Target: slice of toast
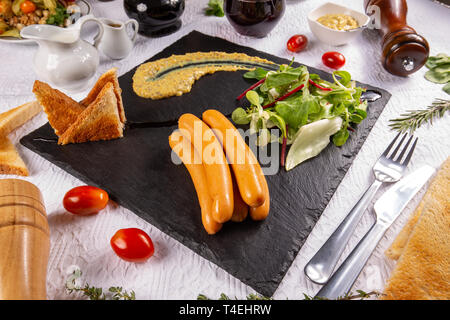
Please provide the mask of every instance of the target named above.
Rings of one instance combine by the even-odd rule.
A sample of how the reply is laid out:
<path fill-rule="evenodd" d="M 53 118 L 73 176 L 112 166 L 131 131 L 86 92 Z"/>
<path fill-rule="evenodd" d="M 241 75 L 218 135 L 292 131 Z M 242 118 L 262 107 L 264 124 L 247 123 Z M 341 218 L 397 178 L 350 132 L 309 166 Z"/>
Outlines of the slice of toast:
<path fill-rule="evenodd" d="M 77 119 L 79 115 L 83 112 L 85 108 L 77 102 L 58 90 L 51 87 L 47 84 L 40 81 L 36 80 L 34 84 L 33 91 L 39 103 L 43 108 L 47 115 L 50 124 L 55 131 L 56 135 L 61 136 Z"/>
<path fill-rule="evenodd" d="M 412 229 L 395 268 L 385 287 L 383 299 L 406 300 L 434 300 L 441 299 L 450 300 L 450 200 L 448 196 L 450 192 L 450 157 L 438 172 L 423 199 L 423 208 L 416 224 Z"/>
<path fill-rule="evenodd" d="M 88 141 L 107 140 L 123 137 L 123 132 L 124 124 L 120 121 L 120 117 L 117 106 L 117 100 L 112 83 L 108 81 L 93 102 L 81 113 L 73 124 L 59 138 L 58 144 L 64 145 L 70 143 L 79 143 Z"/>
<path fill-rule="evenodd" d="M 410 236 L 422 213 L 424 208 L 425 202 L 422 200 L 409 219 L 405 226 L 401 230 L 388 249 L 386 250 L 385 255 L 389 258 L 393 260 L 398 260 L 400 257 L 408 241 Z"/>
<path fill-rule="evenodd" d="M 21 126 L 32 118 L 39 113 L 43 109 L 37 101 L 32 101 L 34 102 L 29 102 L 5 112 L 0 115 L 0 136 L 5 136 L 7 135 L 18 127 Z"/>
<path fill-rule="evenodd" d="M 118 110 L 120 117 L 120 121 L 125 124 L 126 120 L 125 113 L 124 111 L 122 97 L 121 95 L 122 91 L 119 84 L 117 76 L 117 68 L 113 68 L 102 74 L 95 84 L 86 97 L 79 103 L 85 107 L 86 107 L 92 103 L 96 98 L 102 89 L 108 82 L 112 83 L 115 95 L 118 103 L 117 104 Z"/>
<path fill-rule="evenodd" d="M 450 169 L 450 157 L 443 164 L 430 184 L 425 194 L 409 220 L 399 233 L 385 253 L 387 257 L 394 260 L 398 260 L 404 249 L 412 232 L 422 213 L 426 202 L 431 198 L 435 198 L 442 202 L 447 198 L 450 193 L 450 185 L 449 181 Z"/>
<path fill-rule="evenodd" d="M 6 136 L 0 136 L 0 174 L 11 174 L 24 176 L 28 176 L 28 170 L 25 164 L 18 153 L 14 146 Z"/>

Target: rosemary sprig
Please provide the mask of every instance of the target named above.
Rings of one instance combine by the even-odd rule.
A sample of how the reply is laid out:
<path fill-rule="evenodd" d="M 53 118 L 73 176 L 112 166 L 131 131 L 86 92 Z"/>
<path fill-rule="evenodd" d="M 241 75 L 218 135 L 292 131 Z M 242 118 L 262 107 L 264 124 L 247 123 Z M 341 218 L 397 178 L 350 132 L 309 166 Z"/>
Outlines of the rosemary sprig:
<path fill-rule="evenodd" d="M 376 291 L 372 291 L 367 293 L 362 290 L 356 290 L 356 294 L 351 292 L 344 296 L 338 298 L 335 300 L 352 300 L 359 299 L 361 300 L 369 298 L 373 296 L 378 297 L 383 294 Z M 246 298 L 246 300 L 274 300 L 271 298 L 267 297 L 256 294 L 249 294 Z M 319 297 L 313 297 L 306 294 L 302 294 L 304 295 L 304 300 L 328 300 L 327 298 Z M 212 300 L 203 294 L 199 294 L 196 300 Z M 222 293 L 218 300 L 231 300 L 228 296 Z M 238 300 L 237 298 L 234 299 Z"/>
<path fill-rule="evenodd" d="M 134 300 L 136 299 L 134 290 L 129 293 L 121 288 L 123 287 L 110 287 L 108 290 L 109 294 L 107 295 L 104 293 L 102 288 L 91 286 L 87 283 L 82 287 L 77 285 L 77 280 L 81 277 L 82 273 L 80 269 L 75 269 L 66 282 L 66 288 L 68 293 L 71 294 L 75 292 L 80 292 L 91 300 L 105 300 L 109 298 L 113 300 Z"/>
<path fill-rule="evenodd" d="M 389 126 L 394 130 L 401 132 L 409 132 L 411 134 L 424 123 L 428 123 L 432 124 L 435 118 L 442 118 L 446 112 L 446 111 L 450 111 L 450 100 L 436 98 L 432 105 L 422 110 L 410 110 L 405 113 L 400 115 L 400 117 L 395 119 L 391 119 Z"/>

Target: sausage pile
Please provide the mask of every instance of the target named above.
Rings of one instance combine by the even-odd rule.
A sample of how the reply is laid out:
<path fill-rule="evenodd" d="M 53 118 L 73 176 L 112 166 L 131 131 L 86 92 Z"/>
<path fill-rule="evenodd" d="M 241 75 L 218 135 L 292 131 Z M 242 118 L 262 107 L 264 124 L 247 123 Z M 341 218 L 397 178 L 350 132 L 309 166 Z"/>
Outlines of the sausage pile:
<path fill-rule="evenodd" d="M 201 210 L 203 225 L 208 234 L 215 234 L 221 229 L 222 224 L 230 220 L 237 222 L 243 221 L 249 213 L 253 220 L 262 220 L 266 218 L 270 209 L 270 199 L 268 185 L 262 170 L 255 156 L 233 124 L 221 113 L 216 110 L 207 110 L 202 114 L 203 121 L 192 114 L 184 114 L 178 119 L 179 130 L 173 132 L 169 138 L 169 143 L 174 153 L 178 155 L 189 172 L 195 187 Z"/>

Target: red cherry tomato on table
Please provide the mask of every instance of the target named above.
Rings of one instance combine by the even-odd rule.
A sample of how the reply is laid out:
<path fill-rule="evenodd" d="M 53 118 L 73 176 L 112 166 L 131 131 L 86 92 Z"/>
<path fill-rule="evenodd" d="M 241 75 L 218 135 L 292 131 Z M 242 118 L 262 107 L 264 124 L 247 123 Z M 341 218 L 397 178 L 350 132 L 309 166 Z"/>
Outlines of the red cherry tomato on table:
<path fill-rule="evenodd" d="M 303 50 L 307 45 L 308 41 L 307 37 L 303 35 L 294 35 L 288 40 L 287 45 L 287 49 L 292 52 L 299 52 Z"/>
<path fill-rule="evenodd" d="M 345 63 L 345 58 L 341 53 L 337 52 L 327 52 L 323 54 L 322 59 L 323 64 L 328 67 L 334 69 L 340 69 Z"/>
<path fill-rule="evenodd" d="M 153 255 L 154 251 L 154 246 L 152 241 L 148 234 L 142 230 L 137 228 L 129 228 L 127 229 L 121 229 L 117 231 L 111 239 L 110 242 L 112 248 L 118 256 L 124 260 L 132 262 L 144 262 Z"/>
<path fill-rule="evenodd" d="M 35 11 L 36 10 L 36 6 L 32 1 L 26 0 L 28 1 L 24 1 L 20 6 L 21 11 L 25 14 L 31 13 Z"/>
<path fill-rule="evenodd" d="M 107 192 L 99 188 L 92 186 L 80 186 L 72 189 L 67 192 L 64 197 L 63 202 L 64 208 L 68 211 L 74 214 L 81 215 L 88 215 L 96 213 L 105 208 L 108 202 L 109 198 Z"/>

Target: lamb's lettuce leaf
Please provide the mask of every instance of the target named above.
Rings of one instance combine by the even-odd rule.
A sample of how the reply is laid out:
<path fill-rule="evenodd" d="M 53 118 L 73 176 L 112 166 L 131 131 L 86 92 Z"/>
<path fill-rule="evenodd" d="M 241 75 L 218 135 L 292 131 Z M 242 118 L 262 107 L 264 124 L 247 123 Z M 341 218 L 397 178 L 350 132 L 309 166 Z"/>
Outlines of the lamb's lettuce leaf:
<path fill-rule="evenodd" d="M 266 76 L 269 71 L 262 68 L 256 68 L 256 69 L 246 72 L 243 76 L 244 78 L 251 79 L 255 79 L 260 80 L 266 77 Z"/>

